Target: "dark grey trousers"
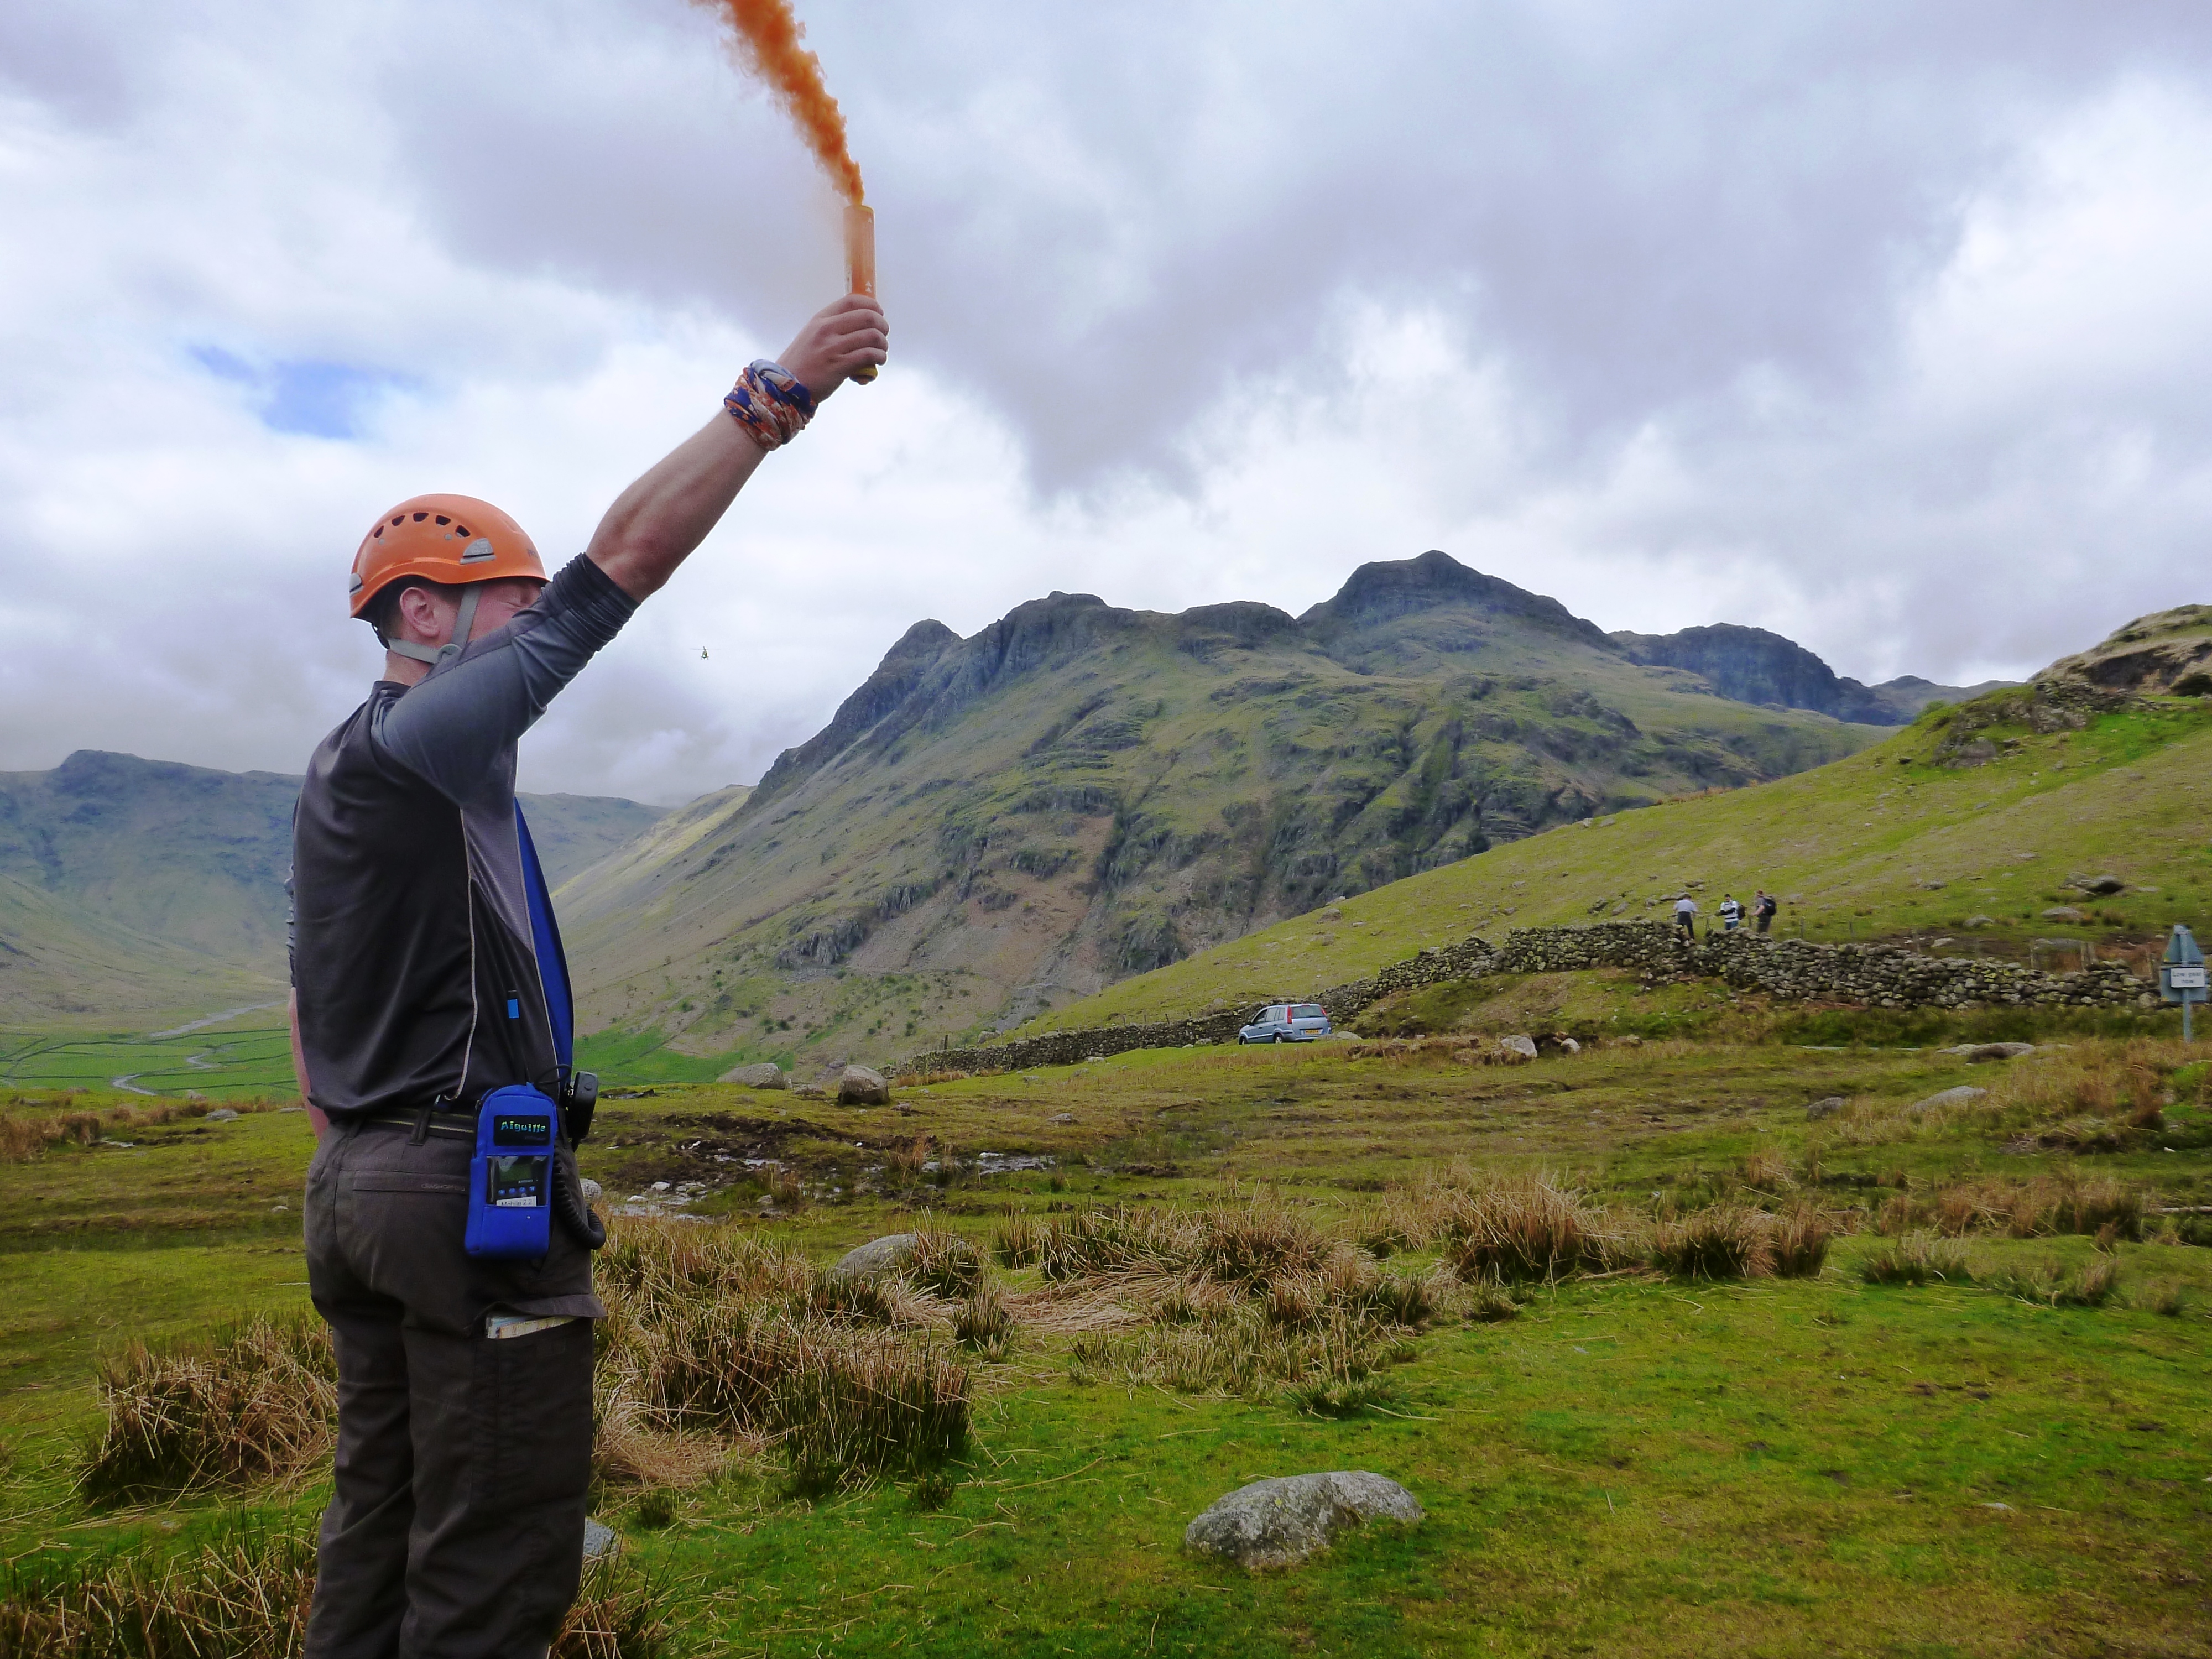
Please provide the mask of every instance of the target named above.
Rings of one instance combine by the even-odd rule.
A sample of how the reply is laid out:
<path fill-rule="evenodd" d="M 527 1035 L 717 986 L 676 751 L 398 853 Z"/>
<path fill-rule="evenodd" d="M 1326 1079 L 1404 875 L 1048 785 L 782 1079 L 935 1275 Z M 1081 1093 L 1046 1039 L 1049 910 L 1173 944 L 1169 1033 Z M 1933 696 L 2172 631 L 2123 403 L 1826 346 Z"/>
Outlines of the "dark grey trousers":
<path fill-rule="evenodd" d="M 323 1519 L 307 1651 L 310 1659 L 529 1659 L 544 1654 L 579 1587 L 592 1439 L 592 1320 L 605 1315 L 592 1291 L 589 1253 L 556 1224 L 551 1250 L 543 1263 L 480 1261 L 464 1253 L 471 1140 L 434 1133 L 416 1143 L 405 1129 L 333 1127 L 319 1146 L 308 1175 L 304 1218 L 313 1301 L 334 1332 L 339 1375 L 336 1493 Z M 578 1316 L 577 1322 L 515 1339 L 487 1340 L 484 1317 L 491 1311 Z"/>

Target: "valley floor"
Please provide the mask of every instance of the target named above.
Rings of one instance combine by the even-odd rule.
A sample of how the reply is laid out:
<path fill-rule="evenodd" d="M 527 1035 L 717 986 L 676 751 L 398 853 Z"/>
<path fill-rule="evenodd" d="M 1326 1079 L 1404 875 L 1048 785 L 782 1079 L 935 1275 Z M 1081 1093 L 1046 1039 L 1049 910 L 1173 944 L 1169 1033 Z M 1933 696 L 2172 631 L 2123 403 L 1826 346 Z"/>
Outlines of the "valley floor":
<path fill-rule="evenodd" d="M 1935 1050 L 1650 1040 L 1506 1068 L 1468 1066 L 1438 1044 L 1356 1057 L 1350 1045 L 1138 1053 L 1076 1068 L 902 1086 L 888 1109 L 712 1085 L 642 1086 L 606 1103 L 583 1163 L 618 1208 L 679 1212 L 798 1249 L 816 1263 L 925 1218 L 987 1246 L 1021 1214 L 1041 1224 L 1105 1206 L 1257 1206 L 1376 1249 L 1389 1273 L 1425 1270 L 1444 1248 L 1392 1218 L 1448 1181 L 1547 1171 L 1637 1227 L 1721 1208 L 1818 1209 L 1844 1230 L 1818 1277 L 1698 1279 L 1634 1266 L 1509 1288 L 1518 1314 L 1462 1303 L 1405 1339 L 1369 1393 L 1323 1416 L 1268 1389 L 1178 1389 L 1135 1357 L 1143 1334 L 1019 1320 L 1046 1285 L 1019 1251 L 991 1270 L 1018 1310 L 1007 1346 L 972 1354 L 973 1426 L 947 1480 L 902 1478 L 801 1498 L 757 1440 L 696 1485 L 608 1485 L 599 1504 L 677 1620 L 678 1652 L 947 1654 L 2202 1654 L 2212 1651 L 2212 1133 L 2204 1063 L 2176 1041 L 2078 1036 L 2021 1059 L 1979 1065 Z M 0 1550 L 16 1577 L 58 1558 L 162 1557 L 252 1521 L 279 1532 L 310 1524 L 319 1480 L 94 1508 L 72 1484 L 98 1413 L 94 1368 L 128 1341 L 173 1342 L 248 1312 L 304 1307 L 295 1193 L 312 1145 L 304 1116 L 269 1098 L 232 1121 L 117 1120 L 88 1145 L 13 1132 L 0 1172 Z M 1349 1468 L 1399 1480 L 1429 1512 L 1417 1529 L 1358 1535 L 1299 1568 L 1257 1577 L 1187 1555 L 1182 1528 L 1215 1498 L 1256 1477 Z M 2023 1194 L 2125 1194 L 2142 1219 L 2089 1237 Z M 1917 1247 L 1948 1270 L 1922 1284 L 1869 1282 L 1867 1265 L 1934 1232 Z M 19 1094 L 4 1119 L 21 1125 L 133 1101 Z M 2101 1261 L 2118 1264 L 2109 1296 L 2075 1296 Z M 1915 1103 L 1961 1085 L 1987 1095 L 1915 1113 Z"/>

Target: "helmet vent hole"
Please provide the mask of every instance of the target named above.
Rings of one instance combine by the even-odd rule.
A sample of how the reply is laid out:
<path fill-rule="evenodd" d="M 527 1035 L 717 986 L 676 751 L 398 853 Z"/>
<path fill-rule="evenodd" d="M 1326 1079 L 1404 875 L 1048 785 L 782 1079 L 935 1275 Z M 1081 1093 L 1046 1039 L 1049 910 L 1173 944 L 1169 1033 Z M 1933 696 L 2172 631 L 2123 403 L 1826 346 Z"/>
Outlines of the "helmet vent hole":
<path fill-rule="evenodd" d="M 424 521 L 430 516 L 427 512 L 418 511 L 412 514 L 413 520 L 418 523 Z"/>
<path fill-rule="evenodd" d="M 380 538 L 383 530 L 386 526 L 381 524 L 380 524 L 373 533 L 375 538 Z"/>
<path fill-rule="evenodd" d="M 403 524 L 404 520 L 404 514 L 396 515 L 392 519 L 391 523 L 393 526 L 398 526 Z"/>
<path fill-rule="evenodd" d="M 441 526 L 447 526 L 452 522 L 448 516 L 441 514 L 436 518 L 436 523 Z"/>
<path fill-rule="evenodd" d="M 457 535 L 465 538 L 468 537 L 471 533 L 466 526 L 456 525 L 455 529 Z"/>

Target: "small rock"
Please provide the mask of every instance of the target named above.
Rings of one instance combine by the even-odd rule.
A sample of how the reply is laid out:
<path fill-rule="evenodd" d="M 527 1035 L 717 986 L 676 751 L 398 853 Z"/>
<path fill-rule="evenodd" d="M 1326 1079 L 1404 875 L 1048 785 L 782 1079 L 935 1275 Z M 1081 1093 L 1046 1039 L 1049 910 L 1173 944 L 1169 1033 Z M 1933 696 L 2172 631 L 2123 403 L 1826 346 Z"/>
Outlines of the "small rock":
<path fill-rule="evenodd" d="M 1072 1112 L 1060 1112 L 1051 1116 L 1048 1121 L 1053 1123 L 1065 1125 L 1075 1123 L 1078 1120 Z"/>
<path fill-rule="evenodd" d="M 1968 1104 L 1987 1097 L 1989 1090 L 1968 1085 L 1960 1085 L 1937 1093 L 1914 1103 L 1908 1109 L 1917 1115 L 1929 1109 Z"/>
<path fill-rule="evenodd" d="M 912 1258 L 918 1239 L 912 1231 L 881 1237 L 849 1251 L 825 1273 L 825 1279 L 867 1280 L 898 1274 Z"/>
<path fill-rule="evenodd" d="M 1193 1521 L 1185 1532 L 1185 1547 L 1196 1553 L 1230 1559 L 1254 1570 L 1293 1565 L 1328 1547 L 1340 1530 L 1372 1520 L 1413 1525 L 1425 1518 L 1420 1504 L 1398 1483 L 1365 1471 L 1346 1471 L 1260 1480 L 1221 1498 Z"/>
<path fill-rule="evenodd" d="M 617 1555 L 621 1549 L 621 1541 L 615 1531 L 597 1520 L 587 1517 L 584 1523 L 582 1555 L 586 1561 Z"/>
<path fill-rule="evenodd" d="M 839 1079 L 836 1097 L 841 1103 L 872 1105 L 889 1104 L 891 1097 L 889 1084 L 880 1073 L 865 1066 L 847 1065 Z"/>
<path fill-rule="evenodd" d="M 238 1119 L 240 1114 L 234 1109 L 219 1108 L 205 1114 L 201 1121 L 207 1123 L 228 1122 Z"/>
<path fill-rule="evenodd" d="M 1538 1056 L 1538 1048 L 1534 1038 L 1523 1033 L 1502 1037 L 1498 1041 L 1500 1049 L 1508 1054 L 1516 1055 L 1522 1060 L 1534 1060 Z"/>
<path fill-rule="evenodd" d="M 659 1193 L 668 1191 L 671 1186 L 669 1182 L 664 1180 L 653 1182 L 651 1185 L 649 1190 L 653 1192 Z"/>
<path fill-rule="evenodd" d="M 2056 906 L 2043 910 L 2041 914 L 2042 919 L 2065 922 L 2084 922 L 2089 920 L 2086 913 L 2075 908 L 2069 906 Z"/>
<path fill-rule="evenodd" d="M 789 1091 L 797 1098 L 819 1100 L 827 1098 L 828 1091 L 819 1085 L 809 1083 L 791 1085 Z"/>
<path fill-rule="evenodd" d="M 584 1178 L 579 1182 L 586 1207 L 599 1202 L 605 1194 L 601 1183 L 588 1178 Z"/>
<path fill-rule="evenodd" d="M 1847 1103 L 1844 1097 L 1830 1097 L 1808 1103 L 1804 1111 L 1808 1119 L 1816 1121 L 1833 1115 L 1842 1111 Z"/>
<path fill-rule="evenodd" d="M 788 1087 L 788 1080 L 784 1072 L 773 1063 L 763 1062 L 737 1066 L 723 1074 L 720 1081 L 757 1089 L 784 1090 Z"/>
<path fill-rule="evenodd" d="M 1563 1054 L 1577 1054 L 1581 1051 L 1581 1044 L 1577 1040 L 1571 1036 L 1562 1036 L 1558 1039 L 1559 1049 Z"/>
<path fill-rule="evenodd" d="M 1984 928 L 1996 926 L 1996 918 L 1984 915 L 1977 915 L 1966 917 L 1960 925 L 1963 928 L 1974 929 Z"/>
<path fill-rule="evenodd" d="M 2082 891 L 2097 896 L 2112 896 L 2125 891 L 2128 884 L 2110 873 L 2087 878 L 2075 877 L 2072 884 Z"/>

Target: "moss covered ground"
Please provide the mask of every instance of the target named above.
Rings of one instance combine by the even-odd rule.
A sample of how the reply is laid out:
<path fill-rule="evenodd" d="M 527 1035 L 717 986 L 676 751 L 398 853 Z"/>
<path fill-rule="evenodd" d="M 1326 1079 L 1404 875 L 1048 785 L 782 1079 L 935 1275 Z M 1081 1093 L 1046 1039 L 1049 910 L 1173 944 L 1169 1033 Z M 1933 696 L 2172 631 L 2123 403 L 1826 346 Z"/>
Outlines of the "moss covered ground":
<path fill-rule="evenodd" d="M 599 1504 L 635 1559 L 665 1574 L 690 1647 L 734 1654 L 895 1653 L 2204 1653 L 2212 1644 L 2212 1430 L 2203 1412 L 2212 1351 L 2212 1127 L 2202 1064 L 2152 1021 L 2135 1035 L 2056 1034 L 2070 1046 L 1996 1065 L 1869 1039 L 1799 1048 L 1737 1007 L 1694 1036 L 1620 1042 L 1513 1068 L 1467 1066 L 1438 1044 L 1354 1059 L 1348 1046 L 1146 1052 L 1080 1066 L 900 1087 L 895 1106 L 867 1109 L 714 1085 L 643 1085 L 608 1103 L 584 1163 L 617 1200 L 700 1193 L 684 1209 L 797 1244 L 817 1261 L 928 1214 L 983 1243 L 1010 1212 L 1264 1200 L 1386 1249 L 1388 1206 L 1442 1170 L 1550 1170 L 1624 1215 L 1666 1215 L 1720 1201 L 1814 1205 L 1852 1227 L 1818 1279 L 1710 1282 L 1631 1272 L 1521 1289 L 1519 1316 L 1498 1323 L 1443 1322 L 1414 1340 L 1374 1404 L 1340 1418 L 1309 1415 L 1279 1399 L 1179 1393 L 1073 1360 L 1074 1336 L 1024 1329 L 1000 1359 L 977 1359 L 974 1434 L 947 1486 L 898 1482 L 801 1498 L 764 1460 L 678 1492 L 606 1490 Z M 241 1513 L 286 1527 L 313 1515 L 319 1486 L 89 1509 L 71 1488 L 98 1358 L 131 1338 L 167 1339 L 304 1300 L 295 1197 L 312 1142 L 301 1114 L 264 1109 L 217 1126 L 188 1116 L 0 1164 L 0 1553 L 171 1549 Z M 1182 1529 L 1212 1498 L 1254 1477 L 1338 1467 L 1374 1469 L 1407 1484 L 1430 1511 L 1418 1530 L 1356 1537 L 1299 1570 L 1256 1577 L 1186 1556 Z M 1967 1228 L 1965 1272 L 1921 1287 L 1867 1284 L 1857 1269 L 1903 1209 L 2038 1184 L 2131 1193 L 2146 1219 L 2112 1238 Z M 1992 1281 L 2116 1261 L 2120 1289 L 2101 1306 L 2057 1307 Z M 1628 994 L 1577 975 L 1509 993 L 1603 1016 Z M 6 1104 L 13 1118 L 133 1104 L 125 1096 Z M 1992 1091 L 1972 1109 L 1909 1109 L 1961 1084 Z M 2087 1113 L 2110 1126 L 2101 1140 L 2057 1134 Z M 799 1180 L 771 1207 L 772 1162 Z M 1017 1291 L 1036 1270 L 999 1270 Z"/>

